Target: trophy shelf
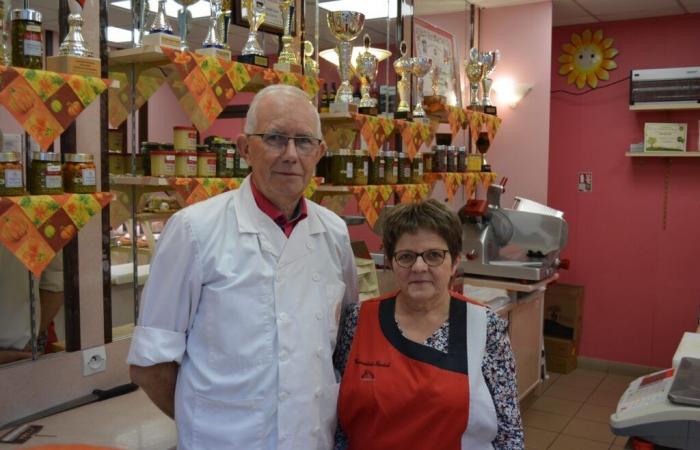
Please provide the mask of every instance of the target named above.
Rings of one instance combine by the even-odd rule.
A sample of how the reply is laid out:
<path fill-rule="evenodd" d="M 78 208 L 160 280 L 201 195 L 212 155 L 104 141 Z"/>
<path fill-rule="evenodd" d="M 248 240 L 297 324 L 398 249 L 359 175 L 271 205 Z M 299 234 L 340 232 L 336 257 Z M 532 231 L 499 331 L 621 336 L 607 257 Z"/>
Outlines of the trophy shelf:
<path fill-rule="evenodd" d="M 141 63 L 167 64 L 171 62 L 166 55 L 162 52 L 161 47 L 146 45 L 144 46 L 111 51 L 108 53 L 109 65 L 113 66 L 118 65 Z"/>

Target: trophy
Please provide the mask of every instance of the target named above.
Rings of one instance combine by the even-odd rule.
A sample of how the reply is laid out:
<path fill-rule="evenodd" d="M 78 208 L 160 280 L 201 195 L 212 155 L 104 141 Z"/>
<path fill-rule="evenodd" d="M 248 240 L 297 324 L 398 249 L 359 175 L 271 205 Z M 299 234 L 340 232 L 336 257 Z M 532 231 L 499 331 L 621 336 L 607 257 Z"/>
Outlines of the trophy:
<path fill-rule="evenodd" d="M 263 67 L 268 67 L 268 59 L 264 54 L 264 52 L 257 40 L 257 30 L 264 21 L 266 16 L 266 10 L 263 2 L 259 0 L 244 0 L 244 4 L 246 9 L 249 26 L 248 38 L 242 50 L 241 55 L 236 59 L 240 62 L 251 64 Z"/>
<path fill-rule="evenodd" d="M 133 6 L 132 17 L 134 33 L 138 33 L 133 46 L 139 47 L 143 45 L 143 38 L 145 33 L 147 14 L 149 9 L 148 0 L 133 0 Z"/>
<path fill-rule="evenodd" d="M 466 74 L 470 84 L 470 104 L 469 109 L 480 109 L 481 104 L 478 95 L 479 87 L 480 83 L 484 76 L 484 66 L 481 60 L 479 52 L 477 48 L 472 48 L 469 53 L 469 57 L 466 63 Z"/>
<path fill-rule="evenodd" d="M 482 103 L 485 113 L 490 114 L 496 114 L 496 107 L 491 103 L 490 94 L 492 84 L 492 80 L 489 76 L 494 70 L 495 66 L 500 59 L 500 51 L 497 50 L 486 52 L 481 54 L 481 61 L 484 67 L 484 76 L 482 80 Z"/>
<path fill-rule="evenodd" d="M 224 43 L 223 33 L 224 31 L 224 23 L 223 0 L 210 0 L 210 8 L 209 25 L 206 37 L 203 43 L 203 48 L 196 50 L 196 53 L 231 61 L 231 51 L 227 49 Z"/>
<path fill-rule="evenodd" d="M 364 34 L 364 52 L 358 54 L 355 65 L 357 74 L 361 82 L 361 99 L 359 105 L 359 111 L 361 114 L 378 115 L 377 100 L 370 97 L 370 86 L 376 77 L 378 68 L 378 58 L 368 51 L 371 43 L 369 34 Z"/>
<path fill-rule="evenodd" d="M 319 68 L 318 64 L 312 57 L 314 50 L 313 44 L 308 40 L 304 42 L 304 61 L 303 59 L 304 74 L 313 77 L 317 78 L 319 74 Z"/>
<path fill-rule="evenodd" d="M 393 65 L 395 72 L 401 77 L 397 82 L 397 89 L 399 97 L 399 104 L 396 113 L 394 113 L 394 118 L 401 119 L 410 119 L 410 106 L 407 100 L 409 98 L 410 82 L 410 76 L 412 67 L 411 58 L 406 56 L 407 45 L 403 40 L 400 45 L 400 49 L 401 57 L 394 61 Z"/>
<path fill-rule="evenodd" d="M 423 106 L 423 77 L 430 71 L 432 64 L 432 60 L 425 56 L 410 58 L 411 64 L 411 72 L 415 75 L 417 80 L 416 84 L 417 88 L 416 103 L 412 114 L 414 118 L 424 118 L 426 115 Z"/>
<path fill-rule="evenodd" d="M 101 63 L 99 58 L 92 58 L 93 54 L 87 46 L 81 32 L 83 21 L 81 13 L 86 0 L 69 0 L 68 4 L 70 12 L 67 18 L 69 29 L 64 39 L 59 48 L 58 56 L 47 58 L 47 66 L 48 70 L 65 73 L 74 73 L 80 75 L 98 77 L 101 75 Z"/>
<path fill-rule="evenodd" d="M 148 28 L 148 34 L 144 35 L 144 29 L 140 30 L 142 37 L 140 40 L 141 44 L 160 48 L 162 46 L 173 48 L 180 48 L 180 40 L 174 33 L 165 12 L 165 0 L 158 0 L 158 9 L 151 22 Z M 146 1 L 143 7 L 148 12 L 148 2 Z"/>
<path fill-rule="evenodd" d="M 293 39 L 291 35 L 291 23 L 290 6 L 293 0 L 280 0 L 279 4 L 279 8 L 281 12 L 283 21 L 283 35 L 281 39 L 283 47 L 279 55 L 278 60 L 274 67 L 274 69 L 279 71 L 301 73 L 302 69 L 295 52 L 293 51 L 292 46 Z"/>
<path fill-rule="evenodd" d="M 231 18 L 232 10 L 232 6 L 233 0 L 223 0 L 222 5 L 222 19 L 221 23 L 222 31 L 222 38 L 224 45 L 224 49 L 230 49 L 228 37 L 228 32 Z"/>
<path fill-rule="evenodd" d="M 428 114 L 441 116 L 441 119 L 446 120 L 446 97 L 440 94 L 441 75 L 440 64 L 434 64 L 430 71 L 431 77 L 431 88 L 432 92 L 431 95 L 424 96 L 423 101 L 423 107 Z"/>
<path fill-rule="evenodd" d="M 186 51 L 189 50 L 188 41 L 188 37 L 192 18 L 191 14 L 187 8 L 200 0 L 175 0 L 176 3 L 182 6 L 182 8 L 178 13 L 178 23 L 180 34 L 180 42 L 179 46 L 182 51 Z"/>
<path fill-rule="evenodd" d="M 353 91 L 350 85 L 352 46 L 350 42 L 356 38 L 361 32 L 364 24 L 365 16 L 359 12 L 345 11 L 334 11 L 327 14 L 327 24 L 329 29 L 335 38 L 339 40 L 337 50 L 339 57 L 339 62 L 338 69 L 341 81 L 340 85 L 337 90 L 335 100 L 330 109 L 333 112 L 347 112 L 351 109 L 354 109 L 354 105 L 350 107 L 353 97 Z"/>

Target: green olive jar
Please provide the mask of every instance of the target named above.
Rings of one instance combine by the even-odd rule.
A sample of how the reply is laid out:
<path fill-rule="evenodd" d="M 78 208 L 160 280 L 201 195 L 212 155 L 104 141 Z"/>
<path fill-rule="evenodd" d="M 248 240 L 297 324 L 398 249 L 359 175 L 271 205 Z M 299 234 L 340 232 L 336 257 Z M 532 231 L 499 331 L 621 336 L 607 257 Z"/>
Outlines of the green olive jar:
<path fill-rule="evenodd" d="M 353 178 L 353 185 L 367 185 L 369 181 L 369 172 L 370 158 L 368 150 L 356 150 L 354 153 L 353 165 L 354 169 Z"/>
<path fill-rule="evenodd" d="M 352 185 L 354 181 L 354 155 L 351 149 L 340 149 L 333 152 L 331 163 L 331 182 L 336 185 Z"/>
<path fill-rule="evenodd" d="M 432 172 L 442 173 L 447 172 L 447 146 L 443 145 L 436 145 L 434 148 L 433 155 Z"/>
<path fill-rule="evenodd" d="M 69 153 L 64 155 L 64 164 L 62 169 L 63 175 L 63 181 L 65 192 L 72 193 L 92 193 L 96 192 L 96 167 L 93 155 L 89 154 L 76 153 L 74 154 Z"/>
<path fill-rule="evenodd" d="M 249 166 L 247 161 L 240 153 L 237 148 L 234 154 L 234 177 L 240 178 L 244 178 L 251 172 L 251 168 Z"/>
<path fill-rule="evenodd" d="M 35 10 L 29 9 L 16 9 L 11 12 L 12 58 L 12 65 L 16 67 L 21 67 L 29 69 L 42 69 L 43 65 L 42 19 L 41 13 Z"/>
<path fill-rule="evenodd" d="M 29 171 L 28 182 L 30 194 L 35 195 L 55 195 L 63 193 L 63 187 L 62 170 L 60 160 L 60 154 L 57 153 L 36 151 L 32 153 L 32 159 Z"/>
<path fill-rule="evenodd" d="M 411 163 L 411 182 L 415 184 L 423 183 L 424 167 L 423 159 L 421 153 L 417 153 L 414 157 L 413 161 Z"/>
<path fill-rule="evenodd" d="M 381 185 L 386 184 L 386 179 L 385 174 L 386 170 L 386 160 L 384 152 L 380 151 L 377 155 L 374 160 L 370 160 L 369 178 L 368 182 L 372 185 Z"/>
<path fill-rule="evenodd" d="M 407 154 L 403 152 L 398 152 L 398 184 L 412 184 L 412 166 Z"/>
<path fill-rule="evenodd" d="M 447 146 L 447 172 L 457 172 L 458 151 L 456 146 Z"/>
<path fill-rule="evenodd" d="M 19 159 L 19 155 L 15 152 L 0 152 L 0 196 L 11 196 L 24 195 L 23 174 L 23 166 Z"/>
<path fill-rule="evenodd" d="M 228 178 L 235 176 L 235 158 L 236 150 L 234 144 L 230 141 L 226 140 L 216 139 L 210 144 L 210 151 L 217 154 L 216 172 L 216 176 Z"/>
<path fill-rule="evenodd" d="M 384 151 L 385 163 L 385 183 L 389 185 L 393 185 L 398 184 L 399 167 L 398 164 L 397 152 L 393 151 Z"/>

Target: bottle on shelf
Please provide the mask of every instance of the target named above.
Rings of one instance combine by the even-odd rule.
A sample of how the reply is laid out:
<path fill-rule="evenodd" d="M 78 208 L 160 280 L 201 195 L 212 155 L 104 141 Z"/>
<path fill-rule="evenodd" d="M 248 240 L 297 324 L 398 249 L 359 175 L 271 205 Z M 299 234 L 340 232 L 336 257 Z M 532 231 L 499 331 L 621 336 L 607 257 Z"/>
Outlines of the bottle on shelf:
<path fill-rule="evenodd" d="M 336 84 L 335 82 L 332 82 L 332 87 L 331 91 L 329 95 L 329 104 L 335 102 L 336 94 L 337 91 Z"/>
<path fill-rule="evenodd" d="M 329 112 L 329 107 L 330 103 L 329 101 L 328 84 L 324 82 L 324 86 L 323 93 L 321 99 L 319 103 L 319 112 L 323 113 L 325 112 Z"/>

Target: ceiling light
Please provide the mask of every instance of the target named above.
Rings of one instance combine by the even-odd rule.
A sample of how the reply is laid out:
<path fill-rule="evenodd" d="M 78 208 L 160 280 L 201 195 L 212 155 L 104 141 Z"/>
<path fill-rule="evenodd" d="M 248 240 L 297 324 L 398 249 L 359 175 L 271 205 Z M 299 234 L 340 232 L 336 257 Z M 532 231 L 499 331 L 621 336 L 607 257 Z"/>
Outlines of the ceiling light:
<path fill-rule="evenodd" d="M 210 16 L 210 6 L 208 1 L 204 0 L 201 0 L 196 3 L 188 7 L 188 11 L 192 14 L 192 18 L 195 19 Z M 173 0 L 167 0 L 165 5 L 166 15 L 173 18 L 177 18 L 178 11 L 183 8 Z M 132 11 L 131 0 L 121 0 L 112 3 L 113 6 Z M 156 13 L 158 9 L 158 1 L 149 1 L 149 10 L 154 13 Z"/>
<path fill-rule="evenodd" d="M 115 43 L 123 43 L 132 41 L 132 34 L 131 30 L 121 28 L 112 26 L 107 26 L 107 41 Z M 135 37 L 138 41 L 139 34 L 138 29 L 135 32 Z"/>
<path fill-rule="evenodd" d="M 397 0 L 388 0 L 388 4 L 386 2 L 375 0 L 335 0 L 319 3 L 319 7 L 331 11 L 354 11 L 359 12 L 365 15 L 365 20 L 390 17 L 396 17 L 397 7 Z"/>

